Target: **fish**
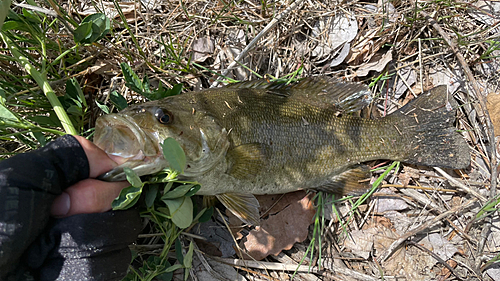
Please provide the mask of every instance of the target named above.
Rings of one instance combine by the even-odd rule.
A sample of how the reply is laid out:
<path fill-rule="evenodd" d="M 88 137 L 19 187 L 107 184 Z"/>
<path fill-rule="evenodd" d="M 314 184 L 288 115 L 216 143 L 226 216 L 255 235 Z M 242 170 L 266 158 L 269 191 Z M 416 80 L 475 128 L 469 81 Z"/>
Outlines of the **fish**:
<path fill-rule="evenodd" d="M 306 78 L 296 83 L 269 82 L 264 79 L 230 84 L 224 87 L 191 92 L 131 106 L 115 114 L 104 115 L 96 120 L 94 143 L 111 156 L 120 157 L 124 163 L 99 177 L 108 181 L 125 180 L 124 167 L 132 168 L 139 176 L 155 173 L 170 166 L 164 158 L 160 144 L 167 138 L 174 138 L 185 151 L 186 165 L 182 178 L 195 180 L 202 186 L 197 194 L 216 197 L 227 208 L 244 222 L 259 225 L 259 204 L 254 194 L 277 194 L 303 190 L 324 191 L 337 194 L 361 194 L 369 189 L 370 169 L 364 162 L 380 159 L 398 161 L 409 164 L 459 169 L 466 169 L 470 164 L 469 146 L 454 126 L 458 104 L 448 92 L 446 86 L 439 86 L 421 94 L 415 99 L 387 116 L 376 119 L 362 118 L 353 114 L 371 102 L 371 94 L 367 86 L 360 83 L 346 83 L 322 76 Z"/>

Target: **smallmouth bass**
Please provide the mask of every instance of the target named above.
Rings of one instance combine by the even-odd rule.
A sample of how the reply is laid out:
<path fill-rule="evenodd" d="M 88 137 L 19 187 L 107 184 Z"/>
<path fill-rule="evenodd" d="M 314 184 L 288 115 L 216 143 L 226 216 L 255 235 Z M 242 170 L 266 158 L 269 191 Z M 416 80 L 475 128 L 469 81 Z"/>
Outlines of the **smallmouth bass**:
<path fill-rule="evenodd" d="M 153 174 L 170 165 L 163 157 L 160 144 L 168 137 L 176 139 L 184 150 L 187 162 L 183 178 L 196 180 L 201 184 L 200 195 L 215 195 L 224 205 L 245 222 L 255 224 L 259 222 L 258 202 L 252 194 L 271 194 L 291 192 L 301 189 L 322 190 L 339 194 L 360 194 L 369 188 L 366 179 L 370 177 L 370 170 L 363 162 L 380 159 L 401 161 L 405 163 L 459 169 L 467 168 L 470 164 L 470 155 L 468 145 L 453 126 L 455 118 L 457 103 L 447 92 L 446 86 L 439 86 L 425 93 L 388 116 L 374 120 L 352 116 L 348 113 L 359 109 L 370 102 L 369 92 L 365 85 L 337 82 L 321 77 L 305 79 L 297 83 L 288 85 L 261 80 L 238 83 L 219 88 L 187 93 L 141 104 L 133 105 L 116 114 L 103 115 L 96 121 L 95 144 L 111 155 L 122 157 L 125 163 L 103 175 L 102 179 L 111 181 L 124 180 L 123 166 L 131 168 L 139 175 Z"/>

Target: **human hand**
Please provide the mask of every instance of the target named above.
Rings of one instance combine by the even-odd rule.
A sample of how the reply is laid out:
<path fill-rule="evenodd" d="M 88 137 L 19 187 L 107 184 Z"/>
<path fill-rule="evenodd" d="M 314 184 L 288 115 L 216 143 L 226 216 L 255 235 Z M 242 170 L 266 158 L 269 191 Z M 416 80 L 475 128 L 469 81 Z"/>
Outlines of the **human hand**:
<path fill-rule="evenodd" d="M 90 171 L 89 179 L 82 180 L 66 189 L 54 201 L 51 208 L 51 215 L 58 217 L 65 217 L 77 214 L 106 212 L 111 209 L 111 203 L 119 194 L 122 189 L 130 185 L 127 181 L 117 182 L 106 182 L 95 179 L 98 176 L 110 170 L 118 165 L 115 161 L 119 161 L 119 159 L 111 159 L 106 153 L 91 142 L 83 137 L 79 136 L 74 136 L 81 145 L 85 152 L 88 159 Z"/>

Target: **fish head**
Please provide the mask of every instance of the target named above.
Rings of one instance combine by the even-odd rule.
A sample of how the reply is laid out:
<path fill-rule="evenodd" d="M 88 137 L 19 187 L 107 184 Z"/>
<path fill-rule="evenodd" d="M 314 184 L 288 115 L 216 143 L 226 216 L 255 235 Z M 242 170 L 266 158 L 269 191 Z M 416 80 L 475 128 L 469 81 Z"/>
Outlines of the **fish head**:
<path fill-rule="evenodd" d="M 95 132 L 94 143 L 114 159 L 118 159 L 119 166 L 99 178 L 110 182 L 127 179 L 122 168 L 127 167 L 135 171 L 139 176 L 151 174 L 169 167 L 168 161 L 164 159 L 161 145 L 166 138 L 173 138 L 180 144 L 186 156 L 186 166 L 184 172 L 185 177 L 197 177 L 209 171 L 224 157 L 229 146 L 226 129 L 219 126 L 213 117 L 203 111 L 198 111 L 188 102 L 171 97 L 158 101 L 153 101 L 131 106 L 116 114 L 108 114 L 97 119 Z"/>

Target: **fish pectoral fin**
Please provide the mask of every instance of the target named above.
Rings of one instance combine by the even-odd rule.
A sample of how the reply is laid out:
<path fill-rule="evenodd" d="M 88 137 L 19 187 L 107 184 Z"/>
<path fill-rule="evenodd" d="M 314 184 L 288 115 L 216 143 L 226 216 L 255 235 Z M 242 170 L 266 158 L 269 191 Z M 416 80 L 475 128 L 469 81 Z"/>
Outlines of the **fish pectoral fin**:
<path fill-rule="evenodd" d="M 253 225 L 260 225 L 259 203 L 255 196 L 251 194 L 235 193 L 225 193 L 216 195 L 217 199 L 228 209 L 236 216 L 245 223 Z"/>
<path fill-rule="evenodd" d="M 253 177 L 259 173 L 264 166 L 266 161 L 265 150 L 265 145 L 258 143 L 250 143 L 241 145 L 229 150 L 226 157 L 230 166 L 227 172 L 227 174 L 239 179 L 248 179 Z"/>
<path fill-rule="evenodd" d="M 324 184 L 320 186 L 315 188 L 315 189 L 324 191 L 336 194 L 345 195 L 359 195 L 365 193 L 370 187 L 370 179 L 371 175 L 370 168 L 366 165 L 357 165 L 352 168 L 332 177 Z"/>

